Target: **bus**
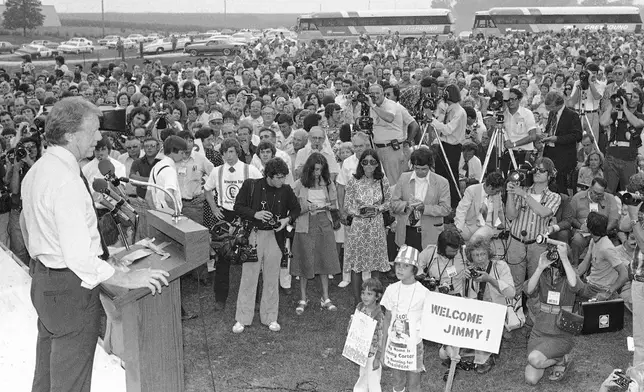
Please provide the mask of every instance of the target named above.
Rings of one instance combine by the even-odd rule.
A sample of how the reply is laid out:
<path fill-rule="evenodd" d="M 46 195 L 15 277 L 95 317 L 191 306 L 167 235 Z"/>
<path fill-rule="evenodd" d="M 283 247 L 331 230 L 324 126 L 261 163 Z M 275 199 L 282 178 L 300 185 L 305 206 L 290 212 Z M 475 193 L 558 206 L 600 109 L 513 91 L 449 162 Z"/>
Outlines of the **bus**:
<path fill-rule="evenodd" d="M 449 9 L 426 9 L 416 10 L 386 10 L 322 12 L 299 16 L 297 23 L 298 41 L 306 42 L 337 39 L 358 39 L 362 34 L 373 35 L 382 35 L 399 33 L 401 37 L 417 37 L 423 34 L 445 36 L 453 32 L 453 18 Z"/>
<path fill-rule="evenodd" d="M 486 35 L 502 35 L 509 32 L 538 32 L 567 30 L 571 29 L 590 30 L 603 30 L 636 33 L 640 33 L 642 26 L 642 19 L 638 8 L 626 6 L 600 7 L 501 7 L 475 13 L 473 31 L 475 35 L 482 33 Z"/>

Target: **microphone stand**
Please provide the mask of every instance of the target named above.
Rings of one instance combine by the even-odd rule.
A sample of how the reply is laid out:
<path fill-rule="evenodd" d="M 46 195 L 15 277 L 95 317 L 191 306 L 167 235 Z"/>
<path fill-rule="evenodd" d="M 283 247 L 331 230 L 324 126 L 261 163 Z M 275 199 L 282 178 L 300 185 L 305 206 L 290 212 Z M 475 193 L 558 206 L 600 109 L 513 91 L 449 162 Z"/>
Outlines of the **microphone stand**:
<path fill-rule="evenodd" d="M 177 224 L 180 219 L 181 215 L 178 209 L 178 204 L 175 196 L 168 191 L 164 188 L 156 184 L 152 183 L 144 182 L 126 178 L 119 179 L 124 182 L 128 182 L 135 186 L 144 187 L 151 187 L 160 190 L 172 199 L 173 203 L 174 213 L 172 214 L 173 222 Z"/>

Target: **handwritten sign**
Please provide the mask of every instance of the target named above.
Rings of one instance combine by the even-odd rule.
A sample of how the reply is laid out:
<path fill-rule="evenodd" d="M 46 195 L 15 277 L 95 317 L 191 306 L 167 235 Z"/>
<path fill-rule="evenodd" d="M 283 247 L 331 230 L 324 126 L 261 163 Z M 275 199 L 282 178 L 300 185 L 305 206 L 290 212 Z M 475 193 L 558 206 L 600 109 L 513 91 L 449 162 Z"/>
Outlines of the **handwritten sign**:
<path fill-rule="evenodd" d="M 353 362 L 361 366 L 366 366 L 367 361 L 374 333 L 378 322 L 360 311 L 356 310 L 352 318 L 342 355 Z"/>
<path fill-rule="evenodd" d="M 443 344 L 495 353 L 499 352 L 506 312 L 506 306 L 487 302 L 446 295 L 434 292 L 429 292 L 424 305 L 421 328 L 421 338 Z"/>
<path fill-rule="evenodd" d="M 416 345 L 419 341 L 417 332 L 417 326 L 404 314 L 393 314 L 391 324 L 388 330 L 388 336 L 384 353 L 384 361 L 385 365 L 391 368 L 406 371 L 416 371 L 418 367 L 417 364 L 417 350 Z"/>

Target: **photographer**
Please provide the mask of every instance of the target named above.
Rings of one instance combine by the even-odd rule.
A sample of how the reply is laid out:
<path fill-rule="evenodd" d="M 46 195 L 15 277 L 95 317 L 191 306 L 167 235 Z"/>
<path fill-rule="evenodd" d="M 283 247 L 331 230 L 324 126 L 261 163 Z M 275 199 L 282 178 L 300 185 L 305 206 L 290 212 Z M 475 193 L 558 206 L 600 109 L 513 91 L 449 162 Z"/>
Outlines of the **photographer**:
<path fill-rule="evenodd" d="M 599 143 L 599 133 L 600 128 L 599 113 L 601 98 L 607 85 L 597 79 L 597 75 L 599 68 L 596 64 L 590 63 L 586 68 L 579 73 L 580 80 L 575 82 L 571 97 L 568 102 L 572 104 L 572 108 L 585 117 L 587 121 L 582 118 L 582 129 L 584 133 L 590 135 Z"/>
<path fill-rule="evenodd" d="M 580 296 L 585 299 L 595 298 L 599 301 L 614 299 L 618 296 L 617 293 L 628 279 L 628 272 L 626 267 L 619 258 L 613 244 L 607 235 L 608 217 L 597 212 L 590 212 L 587 219 L 587 223 L 588 229 L 592 237 L 588 250 L 584 259 L 577 269 L 578 276 L 583 276 L 587 271 L 590 265 L 590 272 L 586 279 L 587 284 Z"/>
<path fill-rule="evenodd" d="M 277 237 L 286 227 L 288 223 L 292 224 L 300 214 L 301 207 L 295 194 L 289 185 L 284 184 L 285 179 L 289 172 L 287 164 L 279 158 L 272 158 L 265 166 L 264 178 L 258 180 L 249 179 L 244 182 L 235 201 L 234 209 L 242 218 L 250 220 L 254 228 L 249 237 L 249 243 L 255 247 L 259 259 L 255 262 L 247 262 L 242 265 L 242 273 L 237 302 L 236 323 L 233 327 L 233 333 L 242 333 L 247 325 L 251 325 L 254 317 L 257 286 L 260 270 L 263 275 L 263 286 L 260 307 L 260 319 L 263 324 L 268 326 L 271 331 L 277 332 L 282 329 L 277 321 L 279 306 L 278 282 L 282 253 Z"/>
<path fill-rule="evenodd" d="M 549 158 L 539 158 L 535 164 L 535 171 L 525 173 L 526 176 L 532 175 L 534 184 L 530 188 L 514 182 L 508 182 L 507 187 L 506 216 L 511 222 L 510 226 L 511 236 L 507 250 L 508 260 L 515 283 L 515 288 L 520 291 L 527 277 L 531 276 L 536 269 L 539 256 L 544 250 L 544 246 L 536 243 L 537 235 L 545 233 L 551 218 L 559 208 L 562 196 L 549 190 L 548 183 L 555 175 L 554 163 Z"/>
<path fill-rule="evenodd" d="M 478 238 L 468 243 L 465 252 L 468 263 L 467 267 L 464 271 L 464 297 L 508 306 L 506 300 L 514 298 L 516 294 L 510 269 L 506 262 L 501 259 L 495 259 L 489 240 Z M 489 372 L 495 364 L 493 353 L 477 350 L 461 349 L 460 354 L 462 360 L 466 357 L 472 357 L 478 374 L 484 374 Z M 455 348 L 448 346 L 440 349 L 440 355 L 443 360 L 452 355 Z"/>
<path fill-rule="evenodd" d="M 419 254 L 419 261 L 420 267 L 417 275 L 417 279 L 432 291 L 437 291 L 447 295 L 464 296 L 464 277 L 465 263 L 462 246 L 465 244 L 459 232 L 454 229 L 447 229 L 439 234 L 436 245 L 429 245 Z"/>
<path fill-rule="evenodd" d="M 452 208 L 456 208 L 459 200 L 459 195 L 456 182 L 458 178 L 458 165 L 461 155 L 461 147 L 465 140 L 467 121 L 467 116 L 465 111 L 459 103 L 461 99 L 460 91 L 456 85 L 448 85 L 444 91 L 444 98 L 448 106 L 446 110 L 444 118 L 441 120 L 434 118 L 431 123 L 439 135 L 447 160 L 442 156 L 437 160 L 436 169 L 436 173 L 447 179 L 450 183 L 450 188 L 451 204 Z M 450 169 L 454 179 L 449 175 Z"/>
<path fill-rule="evenodd" d="M 9 234 L 9 249 L 22 261 L 28 265 L 30 258 L 25 243 L 20 223 L 20 215 L 22 210 L 21 183 L 28 171 L 40 157 L 40 140 L 36 137 L 23 137 L 17 144 L 14 150 L 14 162 L 8 161 L 6 178 L 9 185 L 9 190 L 11 194 L 11 210 L 9 216 L 8 230 Z"/>
<path fill-rule="evenodd" d="M 501 169 L 502 173 L 507 173 L 511 163 L 511 159 L 508 150 L 513 152 L 517 165 L 523 164 L 526 159 L 526 155 L 530 154 L 535 150 L 533 142 L 537 140 L 537 128 L 533 113 L 525 107 L 521 107 L 520 103 L 524 96 L 522 92 L 514 87 L 509 90 L 509 98 L 506 102 L 506 107 L 504 111 L 504 127 L 506 139 L 504 145 L 506 150 L 503 154 L 501 162 Z"/>
<path fill-rule="evenodd" d="M 570 368 L 572 360 L 568 354 L 573 350 L 573 334 L 559 328 L 557 324 L 557 317 L 561 311 L 572 312 L 577 293 L 583 290 L 585 285 L 578 277 L 569 260 L 569 248 L 565 243 L 556 241 L 556 256 L 551 252 L 542 252 L 538 258 L 538 264 L 527 285 L 524 290 L 525 294 L 539 302 L 540 312 L 536 313 L 533 319 L 534 324 L 528 343 L 528 351 L 527 364 L 525 370 L 525 380 L 528 384 L 536 385 L 544 375 L 546 369 L 552 367 L 552 371 L 549 377 L 550 381 L 560 381 Z"/>
<path fill-rule="evenodd" d="M 637 172 L 637 165 L 636 161 L 638 149 L 642 145 L 641 132 L 644 127 L 644 115 L 638 110 L 641 106 L 643 93 L 640 88 L 633 88 L 630 96 L 623 90 L 618 90 L 606 104 L 606 110 L 600 118 L 600 124 L 605 127 L 610 127 L 610 135 L 606 149 L 604 165 L 604 177 L 608 182 L 607 191 L 612 194 L 619 190 L 623 190 L 628 183 L 630 177 Z"/>
<path fill-rule="evenodd" d="M 390 184 L 395 184 L 402 173 L 404 169 L 404 157 L 402 148 L 402 144 L 407 138 L 405 129 L 403 129 L 403 117 L 402 108 L 395 102 L 385 98 L 382 86 L 378 85 L 373 85 L 369 87 L 369 95 L 366 96 L 366 104 L 371 108 L 369 117 L 373 118 L 373 141 L 382 162 L 383 168 Z"/>

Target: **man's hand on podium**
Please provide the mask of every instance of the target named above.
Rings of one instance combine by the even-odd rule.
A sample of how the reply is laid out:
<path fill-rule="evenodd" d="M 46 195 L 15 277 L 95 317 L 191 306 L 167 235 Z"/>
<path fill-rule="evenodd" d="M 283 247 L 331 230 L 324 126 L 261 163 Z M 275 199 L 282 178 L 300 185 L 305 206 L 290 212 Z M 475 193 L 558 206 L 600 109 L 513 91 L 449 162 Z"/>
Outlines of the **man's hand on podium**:
<path fill-rule="evenodd" d="M 169 283 L 166 277 L 169 277 L 169 273 L 165 270 L 146 268 L 148 269 L 132 270 L 128 272 L 115 271 L 114 275 L 105 282 L 107 283 L 131 289 L 143 288 L 148 287 L 154 296 L 157 293 L 161 293 L 162 284 L 168 286 Z"/>

